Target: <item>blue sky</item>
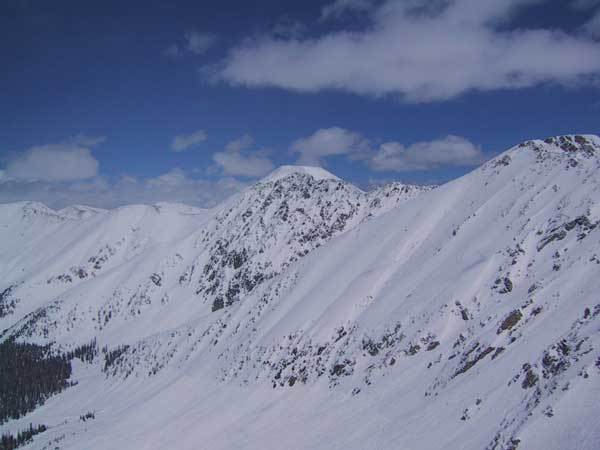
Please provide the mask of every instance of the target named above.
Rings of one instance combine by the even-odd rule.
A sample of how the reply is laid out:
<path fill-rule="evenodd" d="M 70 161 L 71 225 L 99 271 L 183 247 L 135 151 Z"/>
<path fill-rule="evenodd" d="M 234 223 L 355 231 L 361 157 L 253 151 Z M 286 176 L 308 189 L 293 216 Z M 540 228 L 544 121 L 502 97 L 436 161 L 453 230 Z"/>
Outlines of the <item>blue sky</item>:
<path fill-rule="evenodd" d="M 211 206 L 281 164 L 318 164 L 361 187 L 392 180 L 414 183 L 441 183 L 466 173 L 491 156 L 526 139 L 571 133 L 600 133 L 600 0 L 404 0 L 256 1 L 104 2 L 9 0 L 0 5 L 0 49 L 3 60 L 0 93 L 0 201 L 38 200 L 56 208 L 77 202 L 107 207 L 133 202 L 178 201 L 203 206 Z"/>

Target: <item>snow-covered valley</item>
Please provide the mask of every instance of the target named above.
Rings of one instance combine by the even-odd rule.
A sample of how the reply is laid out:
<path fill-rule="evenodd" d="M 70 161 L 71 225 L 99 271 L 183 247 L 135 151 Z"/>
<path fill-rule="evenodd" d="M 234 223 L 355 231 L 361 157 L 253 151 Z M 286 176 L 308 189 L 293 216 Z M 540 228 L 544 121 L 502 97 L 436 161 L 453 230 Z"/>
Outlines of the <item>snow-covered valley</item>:
<path fill-rule="evenodd" d="M 77 206 L 56 211 L 32 202 L 0 205 L 0 340 L 48 345 L 55 354 L 72 352 L 84 344 L 93 346 L 93 358 L 73 357 L 69 385 L 23 416 L 0 424 L 0 433 L 16 433 L 32 424 L 48 427 L 23 448 L 48 449 L 386 449 L 598 449 L 600 436 L 600 276 L 600 141 L 597 136 L 565 136 L 521 143 L 465 176 L 437 188 L 392 184 L 367 193 L 319 168 L 285 166 L 210 211 L 176 204 L 138 205 L 106 210 Z"/>

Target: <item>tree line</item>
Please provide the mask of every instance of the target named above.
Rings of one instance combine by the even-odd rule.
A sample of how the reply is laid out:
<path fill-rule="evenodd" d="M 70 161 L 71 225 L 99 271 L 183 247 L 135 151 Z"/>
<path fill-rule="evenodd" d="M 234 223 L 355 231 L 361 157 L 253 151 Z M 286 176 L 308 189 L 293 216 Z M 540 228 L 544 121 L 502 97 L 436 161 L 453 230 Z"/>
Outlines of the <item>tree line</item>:
<path fill-rule="evenodd" d="M 30 343 L 19 343 L 10 338 L 0 344 L 0 425 L 10 419 L 17 419 L 41 405 L 51 396 L 60 392 L 74 384 L 69 379 L 72 373 L 71 360 L 77 358 L 87 362 L 92 362 L 98 351 L 95 340 L 66 353 L 60 353 L 52 352 L 50 344 L 42 346 Z"/>
<path fill-rule="evenodd" d="M 35 427 L 31 424 L 28 429 L 18 432 L 16 437 L 9 433 L 3 434 L 0 439 L 0 450 L 13 450 L 23 445 L 28 443 L 35 435 L 43 432 L 47 430 L 47 427 L 44 425 L 39 425 Z"/>

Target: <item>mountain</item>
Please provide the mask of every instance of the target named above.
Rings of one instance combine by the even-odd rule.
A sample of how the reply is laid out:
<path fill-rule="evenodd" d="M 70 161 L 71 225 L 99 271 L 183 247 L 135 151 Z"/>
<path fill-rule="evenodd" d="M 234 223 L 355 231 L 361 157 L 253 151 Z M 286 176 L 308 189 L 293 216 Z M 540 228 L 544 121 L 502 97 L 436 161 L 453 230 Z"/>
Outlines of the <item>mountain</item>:
<path fill-rule="evenodd" d="M 462 449 L 595 449 L 600 441 L 597 400 L 600 389 L 600 303 L 597 298 L 600 264 L 600 137 L 576 135 L 528 141 L 506 151 L 469 174 L 435 189 L 393 185 L 366 193 L 320 169 L 284 167 L 212 210 L 199 210 L 178 205 L 134 206 L 105 211 L 79 207 L 56 212 L 36 203 L 0 205 L 0 327 L 4 342 L 52 344 L 51 353 L 69 355 L 73 371 L 64 387 L 22 418 L 8 420 L 0 429 L 15 434 L 31 423 L 49 428 L 33 438 L 30 448 L 119 448 Z"/>
<path fill-rule="evenodd" d="M 0 328 L 13 327 L 9 333 L 40 341 L 70 344 L 95 337 L 99 331 L 130 339 L 139 339 L 148 335 L 149 323 L 171 317 L 173 327 L 189 319 L 190 309 L 202 314 L 221 309 L 242 299 L 258 285 L 277 276 L 291 264 L 337 235 L 430 189 L 426 187 L 395 185 L 366 193 L 319 168 L 282 167 L 250 188 L 231 198 L 221 206 L 210 211 L 178 205 L 162 204 L 152 206 L 134 205 L 110 211 L 81 207 L 72 207 L 56 212 L 40 204 L 29 203 L 2 205 L 0 216 L 5 218 L 0 237 L 7 245 L 3 259 L 2 275 L 15 306 L 13 311 L 0 316 Z M 41 312 L 45 318 L 31 322 L 28 315 Z M 172 301 L 176 302 L 185 310 L 182 314 Z"/>

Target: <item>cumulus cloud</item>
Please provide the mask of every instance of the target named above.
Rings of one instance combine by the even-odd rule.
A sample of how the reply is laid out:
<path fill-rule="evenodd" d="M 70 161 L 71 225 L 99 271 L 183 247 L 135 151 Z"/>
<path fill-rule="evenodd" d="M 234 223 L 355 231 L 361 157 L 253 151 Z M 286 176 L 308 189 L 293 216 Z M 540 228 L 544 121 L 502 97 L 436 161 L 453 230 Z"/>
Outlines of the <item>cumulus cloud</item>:
<path fill-rule="evenodd" d="M 186 45 L 187 50 L 195 54 L 203 54 L 210 48 L 214 45 L 217 39 L 215 35 L 210 33 L 202 33 L 195 31 L 189 31 L 185 33 Z"/>
<path fill-rule="evenodd" d="M 359 159 L 366 156 L 370 149 L 370 143 L 358 133 L 337 127 L 330 127 L 332 128 L 321 129 L 317 131 L 309 137 L 299 139 L 293 142 L 291 146 L 292 152 L 299 154 L 298 164 L 311 165 L 315 165 L 319 166 L 324 165 L 324 158 L 337 155 L 347 155 L 353 159 Z"/>
<path fill-rule="evenodd" d="M 225 152 L 238 153 L 251 147 L 254 142 L 254 140 L 250 135 L 246 134 L 239 138 L 231 141 L 225 146 Z"/>
<path fill-rule="evenodd" d="M 225 177 L 214 180 L 192 178 L 181 169 L 175 168 L 156 177 L 141 179 L 133 178 L 129 180 L 121 179 L 112 189 L 129 199 L 131 204 L 133 199 L 138 203 L 175 202 L 189 204 L 194 206 L 209 207 L 214 206 L 229 196 L 243 188 L 246 184 L 232 178 Z"/>
<path fill-rule="evenodd" d="M 224 175 L 250 177 L 259 177 L 264 175 L 273 170 L 274 166 L 272 162 L 267 155 L 269 151 L 261 150 L 250 152 L 249 149 L 253 143 L 252 136 L 245 135 L 240 138 L 232 141 L 228 143 L 223 151 L 213 154 L 213 160 Z"/>
<path fill-rule="evenodd" d="M 193 30 L 191 30 L 184 33 L 183 40 L 184 41 L 177 44 L 173 44 L 167 47 L 163 51 L 163 55 L 172 59 L 179 59 L 188 54 L 200 55 L 206 53 L 217 41 L 217 36 L 211 33 L 204 33 Z"/>
<path fill-rule="evenodd" d="M 77 136 L 62 143 L 38 146 L 33 147 L 17 154 L 9 160 L 0 177 L 0 182 L 17 181 L 42 181 L 55 182 L 81 180 L 95 177 L 98 173 L 99 163 L 92 154 L 90 149 L 104 141 L 104 138 L 91 138 L 83 136 Z"/>
<path fill-rule="evenodd" d="M 230 177 L 221 177 L 214 179 L 192 177 L 182 169 L 176 168 L 154 177 L 146 177 L 118 176 L 108 177 L 100 175 L 98 162 L 93 156 L 90 149 L 104 141 L 104 138 L 97 138 L 80 135 L 66 140 L 63 143 L 37 146 L 15 154 L 0 171 L 0 203 L 20 201 L 39 201 L 53 208 L 61 208 L 69 205 L 78 204 L 109 208 L 136 203 L 152 204 L 158 202 L 178 202 L 203 207 L 212 207 L 247 185 Z M 235 150 L 235 144 L 230 149 Z"/>
<path fill-rule="evenodd" d="M 399 142 L 394 141 L 386 142 L 378 146 L 374 145 L 372 140 L 366 138 L 359 133 L 337 127 L 333 127 L 319 130 L 310 136 L 294 141 L 291 147 L 292 152 L 299 154 L 297 164 L 326 166 L 326 158 L 333 156 L 343 156 L 353 160 L 358 160 L 367 164 L 372 170 L 401 172 L 406 171 L 421 171 L 443 167 L 458 166 L 471 166 L 481 164 L 485 159 L 482 149 L 465 138 L 452 135 L 431 141 L 421 142 L 406 146 Z"/>
<path fill-rule="evenodd" d="M 159 202 L 176 202 L 202 207 L 212 207 L 246 186 L 246 184 L 232 178 L 221 178 L 216 180 L 198 179 L 190 177 L 182 169 L 174 169 L 155 177 L 145 178 L 126 176 L 110 179 L 100 176 L 85 181 L 67 182 L 50 182 L 46 181 L 24 182 L 13 180 L 3 183 L 0 192 L 0 203 L 29 200 L 41 202 L 52 208 L 58 209 L 75 204 L 80 204 L 105 208 L 111 208 L 131 204 L 153 204 Z"/>
<path fill-rule="evenodd" d="M 366 0 L 335 0 L 334 2 L 326 5 L 322 8 L 321 13 L 321 19 L 323 20 L 338 17 L 344 13 L 350 11 L 367 11 L 372 8 L 373 4 L 372 1 Z"/>
<path fill-rule="evenodd" d="M 600 11 L 598 11 L 592 17 L 589 21 L 584 24 L 583 28 L 586 33 L 595 38 L 600 38 Z"/>
<path fill-rule="evenodd" d="M 377 171 L 416 171 L 433 169 L 445 166 L 471 166 L 481 164 L 485 159 L 481 149 L 465 138 L 451 135 L 444 138 L 425 142 L 421 142 L 406 146 L 398 142 L 388 142 L 381 145 L 369 162 L 370 167 Z"/>
<path fill-rule="evenodd" d="M 281 38 L 300 38 L 307 30 L 307 26 L 299 22 L 290 20 L 288 17 L 285 17 L 275 24 L 271 32 L 273 36 Z"/>
<path fill-rule="evenodd" d="M 165 56 L 169 58 L 175 59 L 179 59 L 183 56 L 183 52 L 181 48 L 177 45 L 173 44 L 164 49 L 163 54 Z"/>
<path fill-rule="evenodd" d="M 178 135 L 174 137 L 171 146 L 171 150 L 177 152 L 181 152 L 186 150 L 203 142 L 208 138 L 207 133 L 203 130 L 199 130 L 188 135 Z"/>
<path fill-rule="evenodd" d="M 600 38 L 600 0 L 574 0 L 571 5 L 577 10 L 586 11 L 590 11 L 592 15 L 590 19 L 582 25 L 582 30 L 590 36 L 597 39 Z"/>
<path fill-rule="evenodd" d="M 212 79 L 249 87 L 272 86 L 302 92 L 315 92 L 326 88 L 372 96 L 395 95 L 406 101 L 422 102 L 447 100 L 468 92 L 526 88 L 545 83 L 568 85 L 592 82 L 600 77 L 600 45 L 589 36 L 552 29 L 510 28 L 510 22 L 524 6 L 543 3 L 550 0 L 452 0 L 432 2 L 428 0 L 387 0 L 370 11 L 371 25 L 362 31 L 331 31 L 318 37 L 306 38 L 267 36 L 247 40 L 232 49 L 224 60 L 212 69 Z M 337 1 L 330 5 L 330 16 L 344 5 L 363 3 Z M 595 22 L 587 26 L 594 30 Z"/>

